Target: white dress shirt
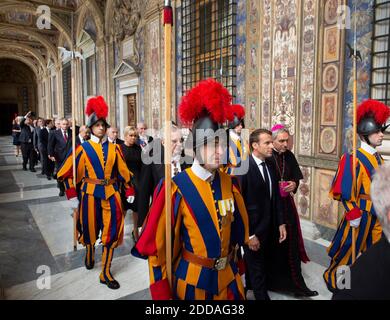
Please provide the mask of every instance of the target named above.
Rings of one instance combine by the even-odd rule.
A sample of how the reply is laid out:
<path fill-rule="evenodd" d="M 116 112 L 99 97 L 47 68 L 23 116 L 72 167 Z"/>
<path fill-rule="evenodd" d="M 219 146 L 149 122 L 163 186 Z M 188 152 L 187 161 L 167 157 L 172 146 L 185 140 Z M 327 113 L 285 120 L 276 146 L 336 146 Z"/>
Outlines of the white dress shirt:
<path fill-rule="evenodd" d="M 89 139 L 95 143 L 100 143 L 102 144 L 107 141 L 107 136 L 105 135 L 102 140 L 101 142 L 100 139 L 91 133 L 91 138 Z"/>
<path fill-rule="evenodd" d="M 85 141 L 79 133 L 79 137 L 80 143 L 81 144 Z"/>
<path fill-rule="evenodd" d="M 213 177 L 213 175 L 210 171 L 206 170 L 203 166 L 200 165 L 199 161 L 195 158 L 191 167 L 192 172 L 199 178 L 204 181 L 208 180 L 211 177 Z"/>
<path fill-rule="evenodd" d="M 361 148 L 370 154 L 373 155 L 378 152 L 377 151 L 377 150 L 365 142 L 363 141 L 361 141 Z"/>
<path fill-rule="evenodd" d="M 108 141 L 114 144 L 116 144 L 116 140 L 118 139 L 114 140 L 113 140 L 109 137 L 108 136 Z"/>
<path fill-rule="evenodd" d="M 234 130 L 230 130 L 229 132 L 232 139 L 235 140 L 241 140 L 241 136 L 238 135 Z"/>

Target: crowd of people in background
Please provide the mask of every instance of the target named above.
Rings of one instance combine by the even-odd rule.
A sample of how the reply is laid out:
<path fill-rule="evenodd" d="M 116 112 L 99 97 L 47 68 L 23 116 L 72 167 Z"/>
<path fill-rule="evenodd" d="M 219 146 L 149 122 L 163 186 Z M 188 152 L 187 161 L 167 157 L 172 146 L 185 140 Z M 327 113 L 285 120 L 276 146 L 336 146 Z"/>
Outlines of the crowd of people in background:
<path fill-rule="evenodd" d="M 25 171 L 37 172 L 35 168 L 40 162 L 41 168 L 40 177 L 48 180 L 57 179 L 56 175 L 67 156 L 72 149 L 72 120 L 69 118 L 44 119 L 36 116 L 33 112 L 29 112 L 24 116 L 16 116 L 12 123 L 12 142 L 15 147 L 15 156 L 23 158 L 22 168 Z M 139 122 L 136 127 L 127 126 L 124 130 L 123 134 L 124 140 L 120 139 L 118 129 L 114 127 L 110 127 L 107 131 L 107 138 L 111 143 L 120 145 L 127 165 L 129 170 L 133 173 L 135 186 L 137 190 L 137 194 L 140 194 L 141 175 L 149 177 L 150 168 L 143 166 L 141 159 L 141 154 L 154 139 L 150 136 L 146 135 L 147 127 L 144 122 Z M 133 217 L 134 229 L 132 235 L 135 242 L 139 236 L 139 229 L 142 225 L 143 220 L 138 220 L 138 201 L 131 204 L 127 203 L 124 198 L 124 209 L 133 211 Z M 76 147 L 91 138 L 91 130 L 85 125 L 79 126 L 75 124 L 75 129 L 76 133 L 75 142 Z M 146 195 L 141 195 L 141 199 L 144 199 L 142 209 L 142 217 L 145 217 L 149 206 L 149 200 Z M 57 181 L 57 185 L 60 197 L 65 197 L 65 187 L 63 181 Z M 152 188 L 147 187 L 147 193 L 149 198 L 153 191 Z M 148 179 L 143 179 L 142 185 L 149 185 Z M 156 181 L 153 186 L 158 182 L 156 177 Z"/>

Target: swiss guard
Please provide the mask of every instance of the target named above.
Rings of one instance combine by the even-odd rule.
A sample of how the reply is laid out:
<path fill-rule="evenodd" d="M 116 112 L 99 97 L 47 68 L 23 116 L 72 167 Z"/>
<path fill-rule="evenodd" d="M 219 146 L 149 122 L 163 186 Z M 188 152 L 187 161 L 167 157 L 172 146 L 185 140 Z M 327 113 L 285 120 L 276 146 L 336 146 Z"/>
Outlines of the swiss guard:
<path fill-rule="evenodd" d="M 111 289 L 118 289 L 120 286 L 110 272 L 114 249 L 123 242 L 124 224 L 124 213 L 120 193 L 120 185 L 124 186 L 128 203 L 134 201 L 134 188 L 129 184 L 132 176 L 125 162 L 120 148 L 115 144 L 109 142 L 106 135 L 106 131 L 109 126 L 106 120 L 108 113 L 108 107 L 102 96 L 89 98 L 86 109 L 87 126 L 91 131 L 91 138 L 80 145 L 75 149 L 76 163 L 76 187 L 73 183 L 73 166 L 72 151 L 56 176 L 65 182 L 67 199 L 78 197 L 79 203 L 78 208 L 79 216 L 77 224 L 77 228 L 79 235 L 79 242 L 86 247 L 85 265 L 88 270 L 94 267 L 95 244 L 101 231 L 102 253 L 102 270 L 99 277 L 102 284 L 106 284 Z"/>
<path fill-rule="evenodd" d="M 330 291 L 335 291 L 337 288 L 337 270 L 339 266 L 348 265 L 352 265 L 352 247 L 351 243 L 355 240 L 356 250 L 356 256 L 364 252 L 372 245 L 380 240 L 382 233 L 382 228 L 377 219 L 370 195 L 370 189 L 372 176 L 377 168 L 385 162 L 375 148 L 380 146 L 384 137 L 384 132 L 388 126 L 386 123 L 390 115 L 390 108 L 379 101 L 369 99 L 360 104 L 357 110 L 357 132 L 361 141 L 361 145 L 356 154 L 357 162 L 355 167 L 352 162 L 353 158 L 351 154 L 344 154 L 341 159 L 334 179 L 330 191 L 330 196 L 334 199 L 342 202 L 345 209 L 345 213 L 339 225 L 333 240 L 328 249 L 328 254 L 331 258 L 331 263 L 324 273 L 324 279 Z M 356 169 L 356 186 L 354 186 L 352 170 Z M 352 232 L 351 228 L 355 228 L 356 232 L 356 239 L 352 239 Z"/>
<path fill-rule="evenodd" d="M 245 127 L 244 120 L 245 114 L 245 110 L 243 106 L 236 104 L 237 105 L 232 105 L 231 109 L 233 114 L 233 120 L 228 123 L 228 136 L 229 140 L 228 157 L 227 165 L 225 170 L 228 174 L 233 175 L 239 176 L 247 172 L 248 166 L 243 165 L 248 159 L 249 151 L 249 146 L 248 142 L 244 139 L 243 140 L 242 131 Z"/>
<path fill-rule="evenodd" d="M 226 144 L 226 131 L 222 129 L 222 124 L 228 120 L 232 121 L 231 104 L 231 95 L 221 84 L 209 78 L 200 82 L 184 96 L 179 107 L 179 115 L 183 124 L 192 124 L 193 147 L 195 154 L 193 165 L 175 176 L 172 181 L 172 271 L 172 288 L 167 278 L 165 228 L 165 183 L 161 182 L 155 191 L 153 203 L 140 237 L 133 250 L 134 255 L 149 257 L 150 289 L 153 299 L 203 300 L 208 299 L 236 300 L 245 298 L 244 290 L 236 261 L 237 248 L 248 242 L 248 217 L 238 184 L 231 176 L 221 171 L 223 152 L 222 144 Z"/>

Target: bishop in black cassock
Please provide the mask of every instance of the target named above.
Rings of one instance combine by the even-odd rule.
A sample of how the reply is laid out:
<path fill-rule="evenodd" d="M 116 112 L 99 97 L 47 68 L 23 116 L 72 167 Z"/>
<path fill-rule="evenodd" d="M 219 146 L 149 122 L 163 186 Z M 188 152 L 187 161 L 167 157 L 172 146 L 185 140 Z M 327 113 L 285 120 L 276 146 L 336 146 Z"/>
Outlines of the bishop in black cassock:
<path fill-rule="evenodd" d="M 280 199 L 282 203 L 284 221 L 286 222 L 287 237 L 286 241 L 279 243 L 276 225 L 274 229 L 275 235 L 269 249 L 269 256 L 268 285 L 270 290 L 278 291 L 280 290 L 293 292 L 299 296 L 316 296 L 318 293 L 309 289 L 306 284 L 302 275 L 301 262 L 308 263 L 309 259 L 306 253 L 302 236 L 299 217 L 294 201 L 293 195 L 298 190 L 299 182 L 303 176 L 297 161 L 293 153 L 288 149 L 289 133 L 282 125 L 278 125 L 272 128 L 274 149 L 272 158 L 266 159 L 275 169 L 279 183 L 279 188 L 281 195 Z"/>

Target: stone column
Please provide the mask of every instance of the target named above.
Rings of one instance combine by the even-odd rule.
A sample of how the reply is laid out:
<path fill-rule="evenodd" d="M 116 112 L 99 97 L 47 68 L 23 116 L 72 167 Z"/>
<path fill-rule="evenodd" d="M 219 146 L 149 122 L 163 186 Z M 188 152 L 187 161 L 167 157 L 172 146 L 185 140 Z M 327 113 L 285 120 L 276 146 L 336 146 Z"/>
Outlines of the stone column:
<path fill-rule="evenodd" d="M 45 118 L 47 118 L 51 117 L 51 88 L 50 73 L 48 72 L 46 72 L 45 77 L 45 95 L 46 99 L 45 112 Z"/>
<path fill-rule="evenodd" d="M 83 99 L 83 91 L 82 84 L 83 86 L 82 75 L 82 60 L 78 59 L 74 59 L 72 63 L 74 64 L 74 67 L 72 67 L 72 73 L 74 69 L 74 79 L 75 85 L 73 94 L 75 95 L 74 99 L 75 107 L 74 105 L 75 111 L 75 120 L 77 125 L 82 125 L 83 123 L 84 102 Z M 76 47 L 75 51 L 80 51 L 80 49 Z"/>
<path fill-rule="evenodd" d="M 146 37 L 145 42 L 145 55 L 144 59 L 145 63 L 144 71 L 145 79 L 145 104 L 144 108 L 145 114 L 145 121 L 150 129 L 157 130 L 161 128 L 162 121 L 160 116 L 164 114 L 165 105 L 164 107 L 164 64 L 161 62 L 164 61 L 164 53 L 162 36 L 163 32 L 160 14 L 162 7 L 157 1 L 153 1 L 147 8 L 145 15 L 145 33 Z M 152 63 L 156 65 L 155 69 L 152 67 Z M 152 58 L 152 52 L 154 52 L 154 56 Z"/>
<path fill-rule="evenodd" d="M 106 97 L 105 95 L 106 100 L 109 105 L 109 122 L 115 124 L 116 122 L 116 105 L 115 86 L 115 82 L 113 78 L 114 68 L 115 70 L 114 57 L 114 40 L 112 36 L 107 36 L 104 42 L 105 58 L 104 65 L 105 63 L 105 72 L 106 84 L 105 89 Z"/>
<path fill-rule="evenodd" d="M 106 68 L 107 66 L 105 62 L 106 62 L 106 51 L 105 40 L 103 36 L 96 41 L 96 55 L 95 60 L 97 64 L 97 76 L 96 74 L 98 81 L 98 90 L 97 94 L 102 95 L 106 98 L 108 97 L 106 96 L 107 90 L 107 83 Z"/>
<path fill-rule="evenodd" d="M 37 78 L 37 95 L 36 100 L 37 104 L 36 108 L 36 112 L 38 116 L 43 116 L 44 114 L 44 109 L 42 96 L 43 90 L 43 78 L 42 73 L 39 73 L 38 77 Z"/>

